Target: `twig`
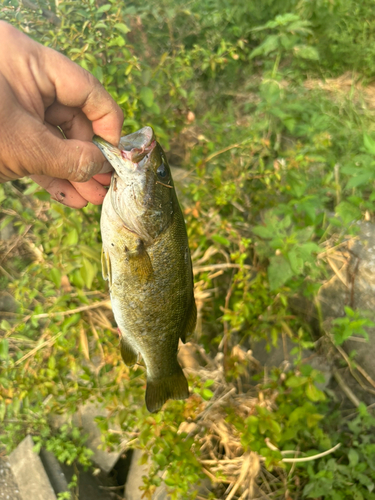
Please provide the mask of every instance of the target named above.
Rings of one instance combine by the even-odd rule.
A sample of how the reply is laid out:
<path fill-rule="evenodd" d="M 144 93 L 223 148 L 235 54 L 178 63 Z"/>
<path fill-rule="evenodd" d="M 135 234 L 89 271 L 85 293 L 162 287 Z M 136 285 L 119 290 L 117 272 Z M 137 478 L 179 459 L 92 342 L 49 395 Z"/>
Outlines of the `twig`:
<path fill-rule="evenodd" d="M 284 458 L 283 457 L 282 462 L 289 463 L 298 463 L 305 462 L 318 459 L 332 453 L 338 449 L 341 445 L 341 443 L 339 443 L 332 448 L 326 451 L 312 456 L 299 458 Z"/>
<path fill-rule="evenodd" d="M 20 364 L 38 351 L 47 345 L 52 345 L 63 333 L 64 332 L 60 332 L 50 339 L 45 341 L 41 344 L 30 351 L 25 355 L 21 358 L 15 362 L 15 366 L 19 365 Z"/>
<path fill-rule="evenodd" d="M 126 484 L 119 486 L 100 486 L 99 484 L 99 488 L 103 490 L 108 490 L 113 491 L 117 490 L 124 489 L 125 485 Z"/>
<path fill-rule="evenodd" d="M 221 481 L 217 479 L 219 478 L 216 478 L 213 474 L 209 472 L 206 468 L 202 467 L 202 471 L 209 477 L 211 481 L 216 483 L 219 482 Z"/>
<path fill-rule="evenodd" d="M 224 263 L 220 264 L 215 264 L 203 266 L 194 266 L 193 269 L 194 275 L 199 273 L 200 272 L 210 271 L 220 269 L 238 269 L 242 268 L 249 269 L 253 269 L 252 266 L 245 264 L 242 265 L 230 263 Z"/>
<path fill-rule="evenodd" d="M 52 12 L 48 10 L 42 9 L 40 9 L 40 7 L 29 0 L 22 0 L 21 2 L 25 8 L 36 11 L 41 10 L 43 16 L 50 22 L 56 26 L 60 26 L 61 25 L 61 21 L 59 17 L 58 17 Z"/>
<path fill-rule="evenodd" d="M 101 307 L 105 307 L 108 309 L 112 309 L 110 300 L 104 300 L 106 301 L 96 302 L 94 303 L 89 305 L 83 306 L 73 309 L 64 311 L 48 313 L 44 313 L 32 316 L 34 320 L 35 319 L 38 319 L 50 317 L 61 316 L 65 316 L 85 311 L 98 308 Z"/>
<path fill-rule="evenodd" d="M 328 256 L 327 259 L 328 262 L 335 274 L 345 286 L 346 287 L 348 288 L 350 286 L 347 284 L 347 280 L 342 276 L 341 271 L 343 267 L 345 267 L 346 264 L 344 264 L 342 268 L 339 270 L 332 260 Z"/>
<path fill-rule="evenodd" d="M 360 383 L 360 382 L 354 374 L 352 370 L 351 364 L 349 358 L 343 349 L 339 346 L 334 344 L 336 348 L 346 362 L 354 378 Z M 361 366 L 356 363 L 355 365 L 357 365 L 355 367 L 360 374 L 368 381 L 373 388 L 375 388 L 375 382 L 367 373 Z M 369 390 L 364 387 L 362 387 L 366 390 Z"/>
<path fill-rule="evenodd" d="M 25 229 L 21 236 L 20 234 L 14 242 L 8 249 L 1 257 L 0 261 L 1 263 L 5 260 L 8 255 L 18 244 L 26 235 L 29 230 L 31 229 L 32 225 L 33 224 L 29 224 Z"/>
<path fill-rule="evenodd" d="M 326 255 L 334 252 L 339 248 L 343 246 L 347 246 L 348 245 L 348 241 L 343 241 L 337 245 L 329 248 L 318 254 L 317 257 L 319 259 L 323 258 Z M 352 237 L 351 239 L 355 241 L 359 239 L 358 237 Z"/>
<path fill-rule="evenodd" d="M 236 492 L 243 482 L 250 467 L 250 454 L 244 458 L 239 477 L 229 494 L 226 500 L 231 500 L 234 496 Z"/>
<path fill-rule="evenodd" d="M 0 270 L 10 281 L 14 281 L 14 279 L 0 264 Z"/>
<path fill-rule="evenodd" d="M 336 369 L 333 372 L 333 376 L 334 376 L 337 382 L 343 391 L 349 399 L 354 405 L 354 406 L 359 407 L 360 403 L 359 399 L 358 399 L 348 386 L 345 383 L 341 376 Z"/>
<path fill-rule="evenodd" d="M 201 166 L 210 161 L 217 156 L 218 156 L 232 149 L 237 148 L 241 146 L 240 144 L 235 144 L 213 153 L 204 159 L 202 161 L 199 166 Z"/>

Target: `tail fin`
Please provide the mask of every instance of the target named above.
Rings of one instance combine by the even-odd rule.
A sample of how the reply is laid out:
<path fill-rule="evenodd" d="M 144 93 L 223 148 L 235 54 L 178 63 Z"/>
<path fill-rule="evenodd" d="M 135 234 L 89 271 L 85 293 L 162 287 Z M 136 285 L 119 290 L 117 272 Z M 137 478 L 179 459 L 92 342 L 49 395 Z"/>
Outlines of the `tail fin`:
<path fill-rule="evenodd" d="M 146 406 L 149 412 L 157 412 L 168 399 L 185 399 L 189 397 L 189 392 L 188 383 L 182 371 L 181 367 L 177 364 L 176 370 L 174 374 L 166 377 L 151 379 L 147 379 L 146 397 L 145 395 L 146 402 Z"/>

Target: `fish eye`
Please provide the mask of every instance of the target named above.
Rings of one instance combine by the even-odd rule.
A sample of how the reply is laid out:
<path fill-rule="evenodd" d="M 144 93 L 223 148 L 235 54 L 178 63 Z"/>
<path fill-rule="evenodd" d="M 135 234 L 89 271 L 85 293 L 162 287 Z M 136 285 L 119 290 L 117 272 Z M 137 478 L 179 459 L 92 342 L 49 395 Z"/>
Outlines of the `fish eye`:
<path fill-rule="evenodd" d="M 161 163 L 157 170 L 157 174 L 160 178 L 164 178 L 166 177 L 168 173 L 166 167 L 164 163 Z"/>

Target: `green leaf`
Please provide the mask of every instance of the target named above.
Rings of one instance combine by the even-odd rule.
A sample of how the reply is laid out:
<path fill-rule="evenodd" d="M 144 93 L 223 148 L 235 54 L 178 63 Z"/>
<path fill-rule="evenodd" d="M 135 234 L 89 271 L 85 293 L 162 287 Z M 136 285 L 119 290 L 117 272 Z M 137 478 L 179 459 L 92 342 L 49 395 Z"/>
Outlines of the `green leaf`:
<path fill-rule="evenodd" d="M 99 263 L 100 263 L 101 260 L 100 251 L 99 245 L 97 250 L 96 250 L 92 248 L 87 245 L 79 245 L 78 248 L 81 254 L 86 257 L 90 259 L 94 260 Z"/>
<path fill-rule="evenodd" d="M 312 401 L 316 402 L 325 400 L 325 396 L 323 392 L 316 387 L 313 382 L 311 382 L 307 385 L 306 390 L 306 396 Z"/>
<path fill-rule="evenodd" d="M 82 277 L 87 288 L 90 289 L 94 278 L 97 272 L 97 268 L 96 265 L 91 263 L 87 258 L 83 258 L 83 264 L 80 271 Z"/>
<path fill-rule="evenodd" d="M 269 35 L 264 41 L 264 42 L 252 51 L 249 57 L 251 59 L 257 56 L 263 55 L 267 55 L 272 52 L 278 49 L 280 44 L 278 35 Z"/>
<path fill-rule="evenodd" d="M 140 92 L 139 96 L 141 100 L 146 107 L 150 107 L 152 106 L 154 101 L 154 97 L 152 89 L 148 87 L 142 87 L 140 91 Z"/>
<path fill-rule="evenodd" d="M 303 272 L 304 265 L 304 261 L 300 254 L 299 250 L 298 248 L 294 248 L 288 252 L 288 259 L 292 270 L 294 274 L 298 275 Z"/>
<path fill-rule="evenodd" d="M 306 377 L 294 375 L 287 379 L 285 383 L 287 387 L 298 387 L 305 384 L 307 381 L 307 377 Z"/>
<path fill-rule="evenodd" d="M 274 290 L 280 287 L 293 276 L 293 272 L 289 263 L 284 256 L 273 256 L 270 260 L 270 264 L 268 268 L 268 277 L 271 290 Z"/>
<path fill-rule="evenodd" d="M 262 238 L 267 239 L 272 239 L 275 235 L 275 231 L 273 227 L 269 226 L 256 226 L 252 228 L 252 232 L 256 235 Z"/>
<path fill-rule="evenodd" d="M 2 359 L 6 359 L 8 358 L 9 348 L 9 344 L 8 340 L 4 339 L 0 341 L 0 358 Z"/>
<path fill-rule="evenodd" d="M 11 326 L 9 322 L 7 320 L 3 319 L 2 321 L 1 319 L 0 327 L 1 329 L 6 331 L 11 328 Z"/>
<path fill-rule="evenodd" d="M 221 244 L 227 247 L 229 247 L 231 243 L 230 242 L 228 239 L 222 236 L 218 235 L 214 235 L 210 238 L 217 243 Z"/>
<path fill-rule="evenodd" d="M 210 389 L 206 388 L 204 389 L 203 389 L 202 393 L 202 397 L 206 400 L 208 400 L 212 398 L 213 397 L 213 393 Z"/>
<path fill-rule="evenodd" d="M 54 267 L 49 270 L 49 276 L 52 282 L 55 284 L 56 288 L 59 288 L 61 284 L 61 272 L 55 267 Z"/>
<path fill-rule="evenodd" d="M 78 233 L 76 229 L 72 229 L 66 236 L 64 240 L 63 241 L 64 244 L 68 246 L 73 246 L 77 244 L 78 242 Z"/>
<path fill-rule="evenodd" d="M 359 454 L 352 448 L 351 448 L 348 453 L 348 455 L 350 466 L 354 467 L 358 464 L 359 458 Z"/>
<path fill-rule="evenodd" d="M 346 201 L 342 201 L 342 202 L 338 204 L 335 208 L 335 213 L 340 216 L 340 217 L 346 226 L 347 225 L 361 218 L 361 211 L 359 208 L 352 204 Z"/>
<path fill-rule="evenodd" d="M 364 132 L 363 138 L 363 142 L 364 146 L 368 153 L 372 154 L 370 155 L 375 155 L 375 142 L 370 136 L 365 133 Z"/>
<path fill-rule="evenodd" d="M 294 54 L 295 56 L 301 58 L 309 60 L 315 60 L 315 61 L 319 60 L 319 54 L 317 50 L 313 47 L 306 45 L 297 45 L 293 47 Z"/>
<path fill-rule="evenodd" d="M 351 177 L 345 187 L 345 189 L 349 189 L 358 187 L 364 185 L 368 184 L 368 182 L 374 178 L 374 172 L 372 171 L 366 171 L 356 176 Z"/>
<path fill-rule="evenodd" d="M 1 220 L 0 225 L 0 230 L 3 230 L 14 218 L 13 216 L 9 215 L 7 215 Z"/>
<path fill-rule="evenodd" d="M 111 8 L 111 4 L 106 4 L 104 5 L 103 5 L 97 9 L 96 13 L 98 14 L 106 12 L 110 10 Z"/>
<path fill-rule="evenodd" d="M 124 34 L 126 34 L 131 31 L 129 27 L 126 24 L 122 23 L 115 23 L 114 27 L 118 30 Z"/>

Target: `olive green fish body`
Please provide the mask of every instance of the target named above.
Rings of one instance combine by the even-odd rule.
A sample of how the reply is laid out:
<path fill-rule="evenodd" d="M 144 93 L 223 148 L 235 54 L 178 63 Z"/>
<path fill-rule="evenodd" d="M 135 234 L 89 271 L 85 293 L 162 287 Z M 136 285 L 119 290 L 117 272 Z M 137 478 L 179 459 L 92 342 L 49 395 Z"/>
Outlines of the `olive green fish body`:
<path fill-rule="evenodd" d="M 133 165 L 128 165 L 129 170 L 121 172 L 116 167 L 116 162 L 111 162 L 116 171 L 113 175 L 110 189 L 103 203 L 101 226 L 103 245 L 103 276 L 108 279 L 113 310 L 121 335 L 121 353 L 125 362 L 130 365 L 135 364 L 139 353 L 145 362 L 147 373 L 146 406 L 151 411 L 157 411 L 167 399 L 183 399 L 188 397 L 188 385 L 177 360 L 178 343 L 180 338 L 185 341 L 186 335 L 194 331 L 196 319 L 196 308 L 194 298 L 191 260 L 184 218 L 178 203 L 169 168 L 160 146 L 152 141 L 151 129 L 147 127 L 137 133 L 142 147 L 147 143 L 152 146 L 146 156 L 132 148 L 131 137 L 126 135 Z M 145 129 L 148 134 L 143 142 L 139 134 Z M 138 166 L 134 166 L 134 157 L 139 161 Z"/>

